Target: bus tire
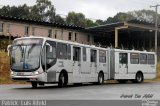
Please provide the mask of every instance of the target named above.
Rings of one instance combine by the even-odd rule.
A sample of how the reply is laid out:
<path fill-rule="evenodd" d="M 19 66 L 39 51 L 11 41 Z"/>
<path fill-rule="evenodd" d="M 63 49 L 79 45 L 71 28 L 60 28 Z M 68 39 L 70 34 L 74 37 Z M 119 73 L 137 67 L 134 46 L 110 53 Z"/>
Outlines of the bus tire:
<path fill-rule="evenodd" d="M 32 88 L 37 88 L 37 82 L 31 82 Z"/>
<path fill-rule="evenodd" d="M 65 73 L 63 72 L 62 72 L 59 77 L 58 87 L 63 88 L 61 87 L 65 87 L 67 84 L 67 77 Z"/>
<path fill-rule="evenodd" d="M 143 74 L 140 72 L 139 71 L 136 75 L 135 82 L 138 83 L 142 83 L 144 79 L 143 78 Z"/>
<path fill-rule="evenodd" d="M 100 85 L 104 84 L 104 75 L 101 71 L 98 75 L 98 85 Z"/>

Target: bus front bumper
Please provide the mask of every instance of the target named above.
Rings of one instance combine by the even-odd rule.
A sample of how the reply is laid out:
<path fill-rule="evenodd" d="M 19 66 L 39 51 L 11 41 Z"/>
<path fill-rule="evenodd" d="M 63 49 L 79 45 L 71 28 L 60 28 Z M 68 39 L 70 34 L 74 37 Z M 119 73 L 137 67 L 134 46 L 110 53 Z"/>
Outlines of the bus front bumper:
<path fill-rule="evenodd" d="M 13 75 L 12 73 L 11 78 L 11 79 L 17 81 L 21 81 L 34 82 L 32 81 L 39 82 L 46 82 L 46 78 L 45 75 L 46 77 L 45 73 L 40 73 L 42 74 L 34 75 L 28 75 L 30 76 L 24 75 Z"/>

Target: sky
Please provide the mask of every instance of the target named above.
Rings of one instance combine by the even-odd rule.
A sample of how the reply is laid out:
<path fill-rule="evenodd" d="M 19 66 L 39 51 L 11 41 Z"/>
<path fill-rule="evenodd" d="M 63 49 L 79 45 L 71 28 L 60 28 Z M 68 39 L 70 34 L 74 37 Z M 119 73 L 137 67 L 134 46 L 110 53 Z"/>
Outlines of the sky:
<path fill-rule="evenodd" d="M 56 9 L 56 13 L 59 14 L 60 14 L 65 17 L 68 13 L 69 12 L 73 11 L 79 13 L 79 12 L 83 13 L 86 17 L 87 18 L 94 20 L 99 19 L 105 20 L 109 17 L 113 17 L 115 15 L 119 12 L 125 12 L 137 10 L 146 9 L 155 10 L 155 8 L 150 8 L 150 5 L 155 5 L 159 3 L 160 4 L 160 0 L 50 0 Z M 12 6 L 14 5 L 19 6 L 17 5 L 22 5 L 25 3 L 30 6 L 36 4 L 36 0 L 0 0 L 0 7 L 5 6 L 3 5 L 8 5 Z M 160 14 L 160 5 L 159 7 L 158 11 Z"/>

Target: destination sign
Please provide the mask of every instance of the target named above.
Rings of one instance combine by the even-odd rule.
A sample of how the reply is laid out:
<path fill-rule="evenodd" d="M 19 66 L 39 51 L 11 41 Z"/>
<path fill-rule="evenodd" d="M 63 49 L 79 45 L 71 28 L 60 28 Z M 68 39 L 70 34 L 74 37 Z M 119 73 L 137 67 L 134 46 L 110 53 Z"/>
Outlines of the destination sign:
<path fill-rule="evenodd" d="M 23 45 L 36 44 L 42 44 L 43 43 L 43 39 L 37 38 L 27 38 L 23 39 L 20 39 L 13 42 L 13 45 Z"/>

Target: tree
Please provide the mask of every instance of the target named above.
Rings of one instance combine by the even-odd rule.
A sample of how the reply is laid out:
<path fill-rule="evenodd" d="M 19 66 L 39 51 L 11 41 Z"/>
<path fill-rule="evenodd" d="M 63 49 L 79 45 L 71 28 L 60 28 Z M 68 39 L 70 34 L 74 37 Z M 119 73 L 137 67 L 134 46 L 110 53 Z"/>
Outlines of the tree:
<path fill-rule="evenodd" d="M 89 27 L 98 26 L 99 24 L 95 22 L 91 21 L 93 20 L 87 19 L 86 18 L 86 23 L 85 27 Z"/>
<path fill-rule="evenodd" d="M 103 20 L 99 19 L 95 21 L 97 22 L 96 23 L 99 25 L 104 25 L 105 23 Z"/>
<path fill-rule="evenodd" d="M 69 12 L 66 18 L 66 23 L 69 24 L 73 24 L 79 26 L 85 27 L 85 15 L 81 13 Z"/>
<path fill-rule="evenodd" d="M 40 20 L 45 21 L 53 22 L 55 20 L 55 16 L 56 12 L 55 14 L 55 9 L 51 2 L 52 1 L 44 0 L 37 0 L 36 3 L 36 4 L 33 11 L 34 11 L 38 12 L 37 16 L 38 14 L 40 18 Z"/>
<path fill-rule="evenodd" d="M 55 17 L 55 22 L 60 23 L 67 23 L 65 21 L 61 16 L 57 15 Z"/>
<path fill-rule="evenodd" d="M 120 12 L 116 14 L 113 18 L 111 17 L 108 18 L 105 23 L 112 23 L 119 22 L 126 21 L 136 18 L 132 15 L 127 13 L 124 13 Z"/>
<path fill-rule="evenodd" d="M 143 9 L 144 10 L 132 11 L 127 13 L 133 16 L 137 19 L 140 20 L 144 20 L 148 22 L 155 22 L 155 13 L 156 15 L 155 11 L 151 10 L 147 10 Z M 160 19 L 160 13 L 159 15 L 158 13 L 158 19 Z M 159 21 L 158 23 L 160 23 L 160 20 Z"/>

